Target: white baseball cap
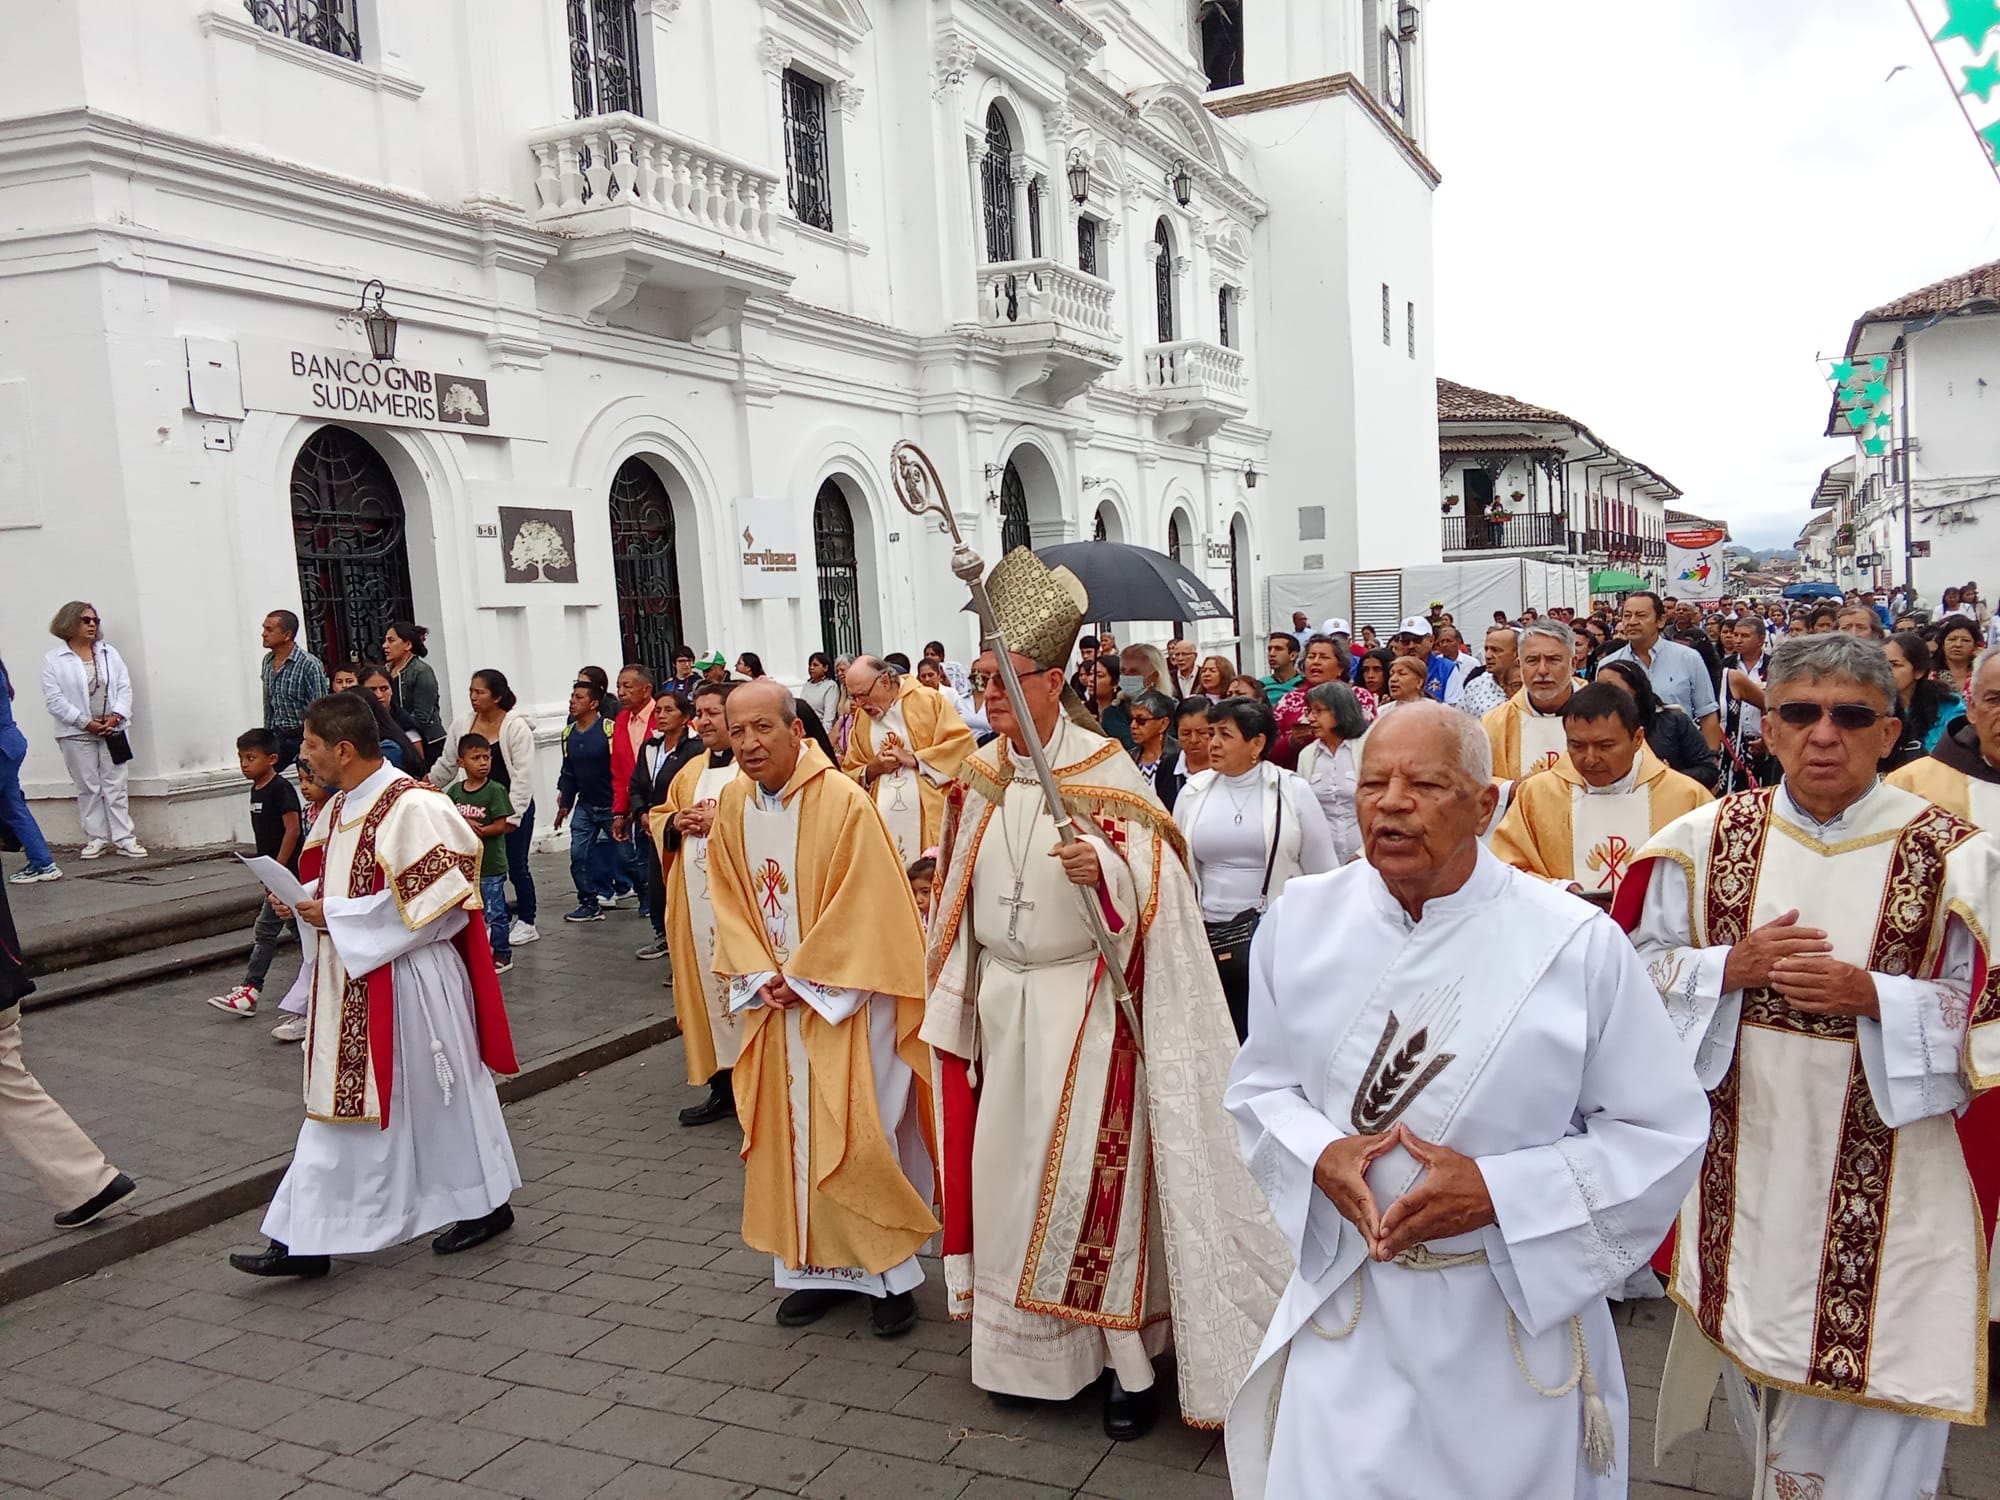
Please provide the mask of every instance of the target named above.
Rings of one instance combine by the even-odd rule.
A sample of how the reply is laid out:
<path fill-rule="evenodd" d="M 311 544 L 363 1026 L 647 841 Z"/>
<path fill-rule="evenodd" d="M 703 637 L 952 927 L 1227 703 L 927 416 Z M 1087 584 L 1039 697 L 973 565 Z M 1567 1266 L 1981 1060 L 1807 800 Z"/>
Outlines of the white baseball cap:
<path fill-rule="evenodd" d="M 1350 623 L 1347 619 L 1333 617 L 1324 621 L 1321 628 L 1321 634 L 1351 636 L 1353 632 Z"/>
<path fill-rule="evenodd" d="M 1403 619 L 1398 633 L 1406 633 L 1419 637 L 1431 636 L 1433 632 L 1432 624 L 1428 618 L 1420 616 L 1410 616 Z"/>

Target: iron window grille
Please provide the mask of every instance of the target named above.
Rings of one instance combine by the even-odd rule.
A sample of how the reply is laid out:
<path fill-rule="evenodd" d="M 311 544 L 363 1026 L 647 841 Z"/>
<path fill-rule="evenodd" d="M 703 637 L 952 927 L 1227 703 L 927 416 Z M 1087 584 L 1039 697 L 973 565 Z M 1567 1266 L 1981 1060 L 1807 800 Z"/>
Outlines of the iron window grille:
<path fill-rule="evenodd" d="M 1235 348 L 1231 314 L 1232 296 L 1230 288 L 1224 287 L 1218 292 L 1218 319 L 1219 341 L 1224 348 Z"/>
<path fill-rule="evenodd" d="M 1412 300 L 1406 304 L 1406 325 L 1408 358 L 1416 359 L 1417 350 L 1415 305 Z"/>
<path fill-rule="evenodd" d="M 301 586 L 303 628 L 309 648 L 325 662 L 367 656 L 392 620 L 409 618 L 413 608 L 404 505 L 387 464 L 367 441 L 347 428 L 326 425 L 308 438 L 294 463 L 289 487 L 296 560 Z"/>
<path fill-rule="evenodd" d="M 1098 252 L 1099 228 L 1097 219 L 1086 215 L 1077 219 L 1077 231 L 1078 268 L 1085 273 L 1094 276 L 1098 275 Z"/>
<path fill-rule="evenodd" d="M 1010 460 L 1004 467 L 1000 492 L 1002 555 L 1020 547 L 1032 547 L 1031 530 L 1024 484 L 1016 465 Z"/>
<path fill-rule="evenodd" d="M 986 150 L 980 166 L 988 261 L 992 263 L 1010 262 L 1016 258 L 1015 220 L 1011 175 L 1013 155 L 1010 131 L 999 107 L 989 107 L 986 125 Z"/>
<path fill-rule="evenodd" d="M 1027 207 L 1030 241 L 1030 253 L 1032 258 L 1039 259 L 1043 256 L 1042 195 L 1042 178 L 1036 177 L 1030 180 L 1027 186 Z"/>
<path fill-rule="evenodd" d="M 823 648 L 830 656 L 859 655 L 862 649 L 858 555 L 852 512 L 838 483 L 830 478 L 821 487 L 815 501 L 813 520 L 815 549 L 819 586 L 819 606 Z"/>
<path fill-rule="evenodd" d="M 342 58 L 359 63 L 361 54 L 358 20 L 358 0 L 245 0 L 244 8 L 254 24 L 267 31 Z"/>
<path fill-rule="evenodd" d="M 1155 237 L 1156 255 L 1156 317 L 1159 342 L 1171 343 L 1175 338 L 1173 254 L 1170 235 L 1166 221 L 1163 217 L 1156 224 Z"/>
<path fill-rule="evenodd" d="M 788 67 L 782 78 L 783 117 L 789 205 L 794 216 L 802 223 L 826 232 L 834 231 L 828 144 L 825 85 L 818 80 Z"/>
<path fill-rule="evenodd" d="M 624 461 L 611 482 L 608 499 L 615 591 L 624 660 L 645 663 L 658 672 L 670 669 L 675 651 L 687 641 L 682 625 L 673 504 L 665 484 L 650 464 L 637 456 Z"/>
<path fill-rule="evenodd" d="M 1392 346 L 1392 303 L 1390 284 L 1383 283 L 1381 287 L 1381 317 L 1382 341 L 1385 347 Z"/>
<path fill-rule="evenodd" d="M 566 0 L 573 98 L 578 119 L 617 112 L 644 114 L 634 0 Z"/>

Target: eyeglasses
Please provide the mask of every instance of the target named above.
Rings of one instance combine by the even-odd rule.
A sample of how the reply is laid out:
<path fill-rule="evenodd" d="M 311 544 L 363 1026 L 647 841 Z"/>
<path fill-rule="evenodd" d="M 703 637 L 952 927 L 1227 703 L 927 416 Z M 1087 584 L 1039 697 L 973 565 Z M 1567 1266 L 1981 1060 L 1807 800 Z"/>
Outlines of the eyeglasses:
<path fill-rule="evenodd" d="M 1134 714 L 1129 717 L 1129 727 L 1136 729 L 1150 726 L 1158 721 L 1154 716 Z"/>
<path fill-rule="evenodd" d="M 1776 706 L 1775 712 L 1787 725 L 1798 728 L 1810 728 L 1830 716 L 1835 727 L 1843 731 L 1858 731 L 1868 728 L 1890 715 L 1865 705 L 1850 703 L 1841 703 L 1828 706 L 1812 702 L 1786 702 Z"/>
<path fill-rule="evenodd" d="M 99 617 L 92 615 L 86 615 L 79 618 L 80 623 L 96 624 L 100 623 Z"/>

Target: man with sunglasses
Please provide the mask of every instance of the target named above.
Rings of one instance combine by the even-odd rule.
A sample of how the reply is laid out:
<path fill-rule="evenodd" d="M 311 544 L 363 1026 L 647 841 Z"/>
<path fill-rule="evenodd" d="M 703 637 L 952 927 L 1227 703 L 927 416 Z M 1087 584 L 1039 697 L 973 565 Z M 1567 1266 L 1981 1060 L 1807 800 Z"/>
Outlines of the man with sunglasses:
<path fill-rule="evenodd" d="M 1953 1117 L 2000 1079 L 2000 996 L 1984 934 L 1999 931 L 2000 846 L 1969 822 L 1875 775 L 1899 734 L 1895 677 L 1880 645 L 1834 632 L 1787 641 L 1772 653 L 1766 684 L 1765 741 L 1784 769 L 1779 786 L 1735 793 L 1669 824 L 1637 857 L 1613 907 L 1648 967 L 1711 1103 L 1713 1123 L 1702 1173 L 1682 1210 L 1668 1291 L 1680 1308 L 1659 1411 L 1663 1444 L 1702 1424 L 1718 1370 L 1751 1461 L 1826 1500 L 1913 1500 L 1937 1491 L 1951 1421 L 1981 1422 L 1986 1396 L 1986 1212 Z"/>

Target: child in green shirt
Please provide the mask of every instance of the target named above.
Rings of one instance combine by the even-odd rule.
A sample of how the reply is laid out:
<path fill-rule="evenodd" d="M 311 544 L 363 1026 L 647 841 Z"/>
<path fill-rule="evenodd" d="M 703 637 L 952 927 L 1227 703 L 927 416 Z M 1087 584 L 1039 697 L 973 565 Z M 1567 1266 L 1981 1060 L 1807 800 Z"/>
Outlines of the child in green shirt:
<path fill-rule="evenodd" d="M 507 873 L 506 835 L 512 826 L 512 800 L 507 788 L 490 779 L 493 751 L 492 743 L 479 734 L 466 734 L 457 745 L 457 763 L 463 775 L 447 789 L 447 794 L 457 805 L 482 845 L 478 884 L 496 971 L 505 973 L 511 966 L 510 925 L 505 896 L 505 877 Z"/>

